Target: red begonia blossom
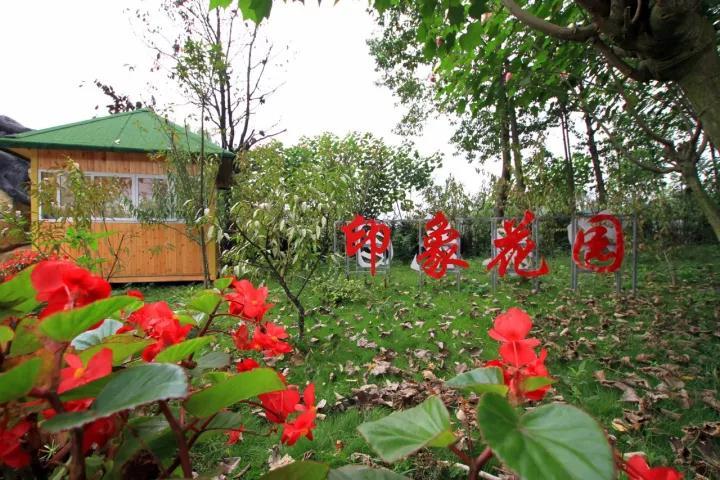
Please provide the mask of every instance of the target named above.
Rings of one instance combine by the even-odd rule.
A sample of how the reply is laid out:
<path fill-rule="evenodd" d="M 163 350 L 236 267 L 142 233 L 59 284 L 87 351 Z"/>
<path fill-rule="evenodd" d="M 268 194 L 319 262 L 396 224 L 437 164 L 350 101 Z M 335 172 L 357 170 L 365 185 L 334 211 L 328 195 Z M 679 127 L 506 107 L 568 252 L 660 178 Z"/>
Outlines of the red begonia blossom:
<path fill-rule="evenodd" d="M 0 465 L 6 465 L 14 469 L 19 469 L 27 466 L 30 462 L 30 455 L 22 449 L 21 442 L 22 437 L 31 429 L 31 423 L 25 420 L 22 420 L 9 429 L 6 429 L 5 426 L 0 426 Z"/>
<path fill-rule="evenodd" d="M 74 400 L 68 401 L 63 403 L 63 408 L 65 412 L 78 412 L 87 410 L 90 406 L 94 400 L 94 398 L 86 398 L 88 399 Z M 56 410 L 52 408 L 49 408 L 42 411 L 42 414 L 45 419 L 51 419 L 57 414 Z"/>
<path fill-rule="evenodd" d="M 177 318 L 166 302 L 156 302 L 154 303 L 148 303 L 139 309 L 132 313 L 128 319 L 128 323 L 135 324 L 144 331 L 146 335 L 156 340 L 154 344 L 150 345 L 143 351 L 142 356 L 145 361 L 152 361 L 159 352 L 166 347 L 180 342 L 184 340 L 191 329 L 193 325 L 181 325 Z"/>
<path fill-rule="evenodd" d="M 295 411 L 300 402 L 300 395 L 296 386 L 290 384 L 286 389 L 262 394 L 258 396 L 265 411 L 266 418 L 271 422 L 280 424 L 285 422 L 288 416 Z"/>
<path fill-rule="evenodd" d="M 493 328 L 488 333 L 490 337 L 502 343 L 499 352 L 504 361 L 516 366 L 521 366 L 532 362 L 537 357 L 532 349 L 540 344 L 539 340 L 531 338 L 525 338 L 532 328 L 532 321 L 528 314 L 519 308 L 511 307 L 508 311 L 496 317 Z"/>
<path fill-rule="evenodd" d="M 80 357 L 74 354 L 65 354 L 64 359 L 69 366 L 62 369 L 60 373 L 61 379 L 58 389 L 58 393 L 62 393 L 69 390 L 73 389 L 108 375 L 112 372 L 112 349 L 104 348 L 91 357 L 85 366 Z"/>
<path fill-rule="evenodd" d="M 285 422 L 281 438 L 281 442 L 290 446 L 295 444 L 300 437 L 305 437 L 312 441 L 313 437 L 312 431 L 316 426 L 314 422 L 316 418 L 315 391 L 314 384 L 308 385 L 303 393 L 303 405 L 298 405 L 295 409 L 301 412 L 292 422 Z"/>
<path fill-rule="evenodd" d="M 249 280 L 244 279 L 239 281 L 236 280 L 231 283 L 235 291 L 225 296 L 229 303 L 229 312 L 234 315 L 238 315 L 245 319 L 257 322 L 261 322 L 265 314 L 274 304 L 266 303 L 268 292 L 267 287 L 263 286 L 256 289 Z"/>
<path fill-rule="evenodd" d="M 645 458 L 641 455 L 634 455 L 625 462 L 623 469 L 628 476 L 629 480 L 680 480 L 684 477 L 681 473 L 674 469 L 669 467 L 658 467 L 650 468 Z"/>
<path fill-rule="evenodd" d="M 542 399 L 550 388 L 550 384 L 531 391 L 524 390 L 524 381 L 531 377 L 548 377 L 548 372 L 544 362 L 547 356 L 547 351 L 543 349 L 535 360 L 519 368 L 505 363 L 499 360 L 495 360 L 485 363 L 486 367 L 496 367 L 502 370 L 504 384 L 508 387 L 510 398 L 519 401 L 525 399 L 538 401 Z"/>
<path fill-rule="evenodd" d="M 243 372 L 250 371 L 260 366 L 258 362 L 251 358 L 246 358 L 236 362 L 236 368 L 238 372 Z"/>
<path fill-rule="evenodd" d="M 46 260 L 37 264 L 31 274 L 31 282 L 37 292 L 36 299 L 41 302 L 47 302 L 46 307 L 40 312 L 39 317 L 44 318 L 56 312 L 84 306 L 97 300 L 109 297 L 111 290 L 109 283 L 103 278 L 93 275 L 88 271 L 68 261 L 52 260 Z M 99 323 L 90 328 L 95 328 L 103 322 Z"/>
<path fill-rule="evenodd" d="M 283 327 L 267 322 L 261 326 L 255 329 L 252 342 L 254 347 L 262 352 L 267 357 L 271 357 L 280 355 L 291 352 L 292 348 L 289 344 L 281 341 L 289 336 Z"/>
<path fill-rule="evenodd" d="M 134 297 L 142 301 L 144 301 L 144 296 L 142 292 L 138 290 L 128 290 L 125 295 L 129 296 Z"/>
<path fill-rule="evenodd" d="M 227 431 L 228 438 L 225 445 L 234 445 L 239 441 L 243 441 L 243 434 L 245 430 L 244 426 L 240 426 L 233 429 Z"/>
<path fill-rule="evenodd" d="M 232 333 L 232 337 L 234 342 L 236 346 L 239 350 L 254 350 L 253 342 L 249 338 L 249 331 L 246 325 L 242 324 L 244 325 L 240 325 L 236 331 Z"/>
<path fill-rule="evenodd" d="M 98 449 L 104 447 L 107 442 L 118 432 L 117 421 L 117 415 L 98 419 L 89 424 L 85 425 L 83 429 L 83 451 L 86 455 L 91 449 L 96 448 Z"/>

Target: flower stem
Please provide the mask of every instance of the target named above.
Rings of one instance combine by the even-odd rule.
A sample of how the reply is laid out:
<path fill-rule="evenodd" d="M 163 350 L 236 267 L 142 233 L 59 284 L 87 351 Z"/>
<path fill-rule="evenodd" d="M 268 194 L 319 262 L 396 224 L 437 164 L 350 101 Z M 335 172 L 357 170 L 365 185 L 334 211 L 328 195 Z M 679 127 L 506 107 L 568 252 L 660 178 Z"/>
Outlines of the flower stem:
<path fill-rule="evenodd" d="M 173 431 L 176 437 L 178 445 L 180 465 L 182 469 L 185 478 L 192 478 L 192 469 L 190 461 L 189 451 L 184 433 L 182 427 L 172 413 L 166 401 L 160 401 L 159 403 L 160 409 L 167 420 L 170 427 Z"/>

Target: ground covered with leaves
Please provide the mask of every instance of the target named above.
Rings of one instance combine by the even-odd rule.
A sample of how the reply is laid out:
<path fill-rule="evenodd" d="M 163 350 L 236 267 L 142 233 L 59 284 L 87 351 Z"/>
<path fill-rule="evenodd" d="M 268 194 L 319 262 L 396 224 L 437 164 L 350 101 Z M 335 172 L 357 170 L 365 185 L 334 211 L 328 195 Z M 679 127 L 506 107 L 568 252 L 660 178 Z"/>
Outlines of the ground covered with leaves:
<path fill-rule="evenodd" d="M 311 380 L 316 384 L 321 414 L 314 441 L 303 439 L 292 447 L 278 446 L 264 434 L 269 427 L 249 417 L 244 441 L 228 447 L 222 432 L 207 437 L 196 453 L 209 472 L 232 469 L 243 478 L 256 478 L 271 466 L 299 459 L 311 459 L 336 464 L 379 462 L 355 429 L 360 423 L 387 415 L 391 410 L 414 406 L 432 394 L 439 394 L 455 414 L 456 424 L 479 449 L 474 411 L 477 398 L 446 388 L 443 381 L 496 357 L 496 344 L 486 334 L 495 315 L 512 305 L 522 307 L 534 317 L 535 327 L 532 333 L 548 350 L 547 368 L 558 381 L 545 401 L 565 401 L 585 409 L 600 421 L 622 452 L 645 452 L 651 464 L 675 466 L 690 478 L 720 478 L 720 408 L 718 371 L 720 364 L 720 252 L 714 245 L 677 250 L 669 264 L 664 255 L 648 249 L 640 254 L 638 295 L 631 296 L 629 270 L 624 271 L 624 293 L 616 295 L 613 277 L 581 275 L 579 292 L 569 290 L 569 259 L 560 256 L 549 259 L 551 274 L 543 279 L 536 293 L 532 283 L 516 279 L 503 280 L 494 294 L 478 258 L 458 283 L 455 275 L 418 287 L 418 276 L 404 264 L 395 264 L 387 277 L 340 279 L 329 274 L 315 284 L 306 301 L 313 309 L 304 343 L 292 342 L 300 347 L 293 356 L 278 361 L 276 367 L 290 367 L 289 381 L 300 386 Z M 445 452 L 422 452 L 391 468 L 416 479 L 465 478 L 461 465 Z M 181 304 L 201 288 L 195 285 L 149 288 L 147 298 Z M 296 334 L 294 312 L 271 282 L 271 299 L 277 304 L 267 318 L 284 324 Z M 223 348 L 240 358 L 228 337 Z"/>

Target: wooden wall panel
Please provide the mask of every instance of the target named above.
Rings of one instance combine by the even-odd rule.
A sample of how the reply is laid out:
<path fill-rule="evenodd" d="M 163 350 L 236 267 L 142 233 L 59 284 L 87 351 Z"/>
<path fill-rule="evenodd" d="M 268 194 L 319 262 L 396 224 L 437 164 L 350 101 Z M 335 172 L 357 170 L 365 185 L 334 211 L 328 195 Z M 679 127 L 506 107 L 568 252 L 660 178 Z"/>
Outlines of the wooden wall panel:
<path fill-rule="evenodd" d="M 93 232 L 112 231 L 111 236 L 99 242 L 99 253 L 100 258 L 113 259 L 113 250 L 118 252 L 119 264 L 109 280 L 116 283 L 133 282 L 190 281 L 203 279 L 201 247 L 184 234 L 184 225 L 180 223 L 153 226 L 136 223 L 107 222 L 93 224 Z M 161 175 L 165 173 L 165 165 L 163 160 L 148 154 L 73 150 L 34 150 L 26 153 L 31 160 L 31 181 L 37 185 L 39 170 L 60 168 L 70 158 L 79 164 L 81 169 L 89 172 L 140 173 Z M 208 248 L 212 278 L 216 277 L 215 256 L 215 245 L 210 244 Z M 32 204 L 33 221 L 38 221 L 37 200 L 33 197 Z M 42 222 L 42 228 L 58 230 L 59 225 L 52 222 Z M 107 263 L 102 267 L 104 276 L 109 272 L 111 266 Z"/>
<path fill-rule="evenodd" d="M 113 271 L 109 279 L 113 282 L 172 281 L 203 280 L 202 255 L 200 246 L 184 234 L 184 224 L 160 225 L 144 225 L 137 223 L 108 222 L 104 224 L 95 222 L 92 227 L 93 232 L 110 232 L 109 236 L 100 240 L 97 256 L 106 260 L 100 267 L 100 273 L 106 277 Z M 60 235 L 63 228 L 61 224 L 50 222 L 42 222 L 42 228 L 56 237 Z M 74 257 L 82 254 L 77 251 L 70 251 L 69 254 Z M 116 252 L 118 261 L 112 269 Z M 211 267 L 211 275 L 215 277 L 215 273 Z"/>

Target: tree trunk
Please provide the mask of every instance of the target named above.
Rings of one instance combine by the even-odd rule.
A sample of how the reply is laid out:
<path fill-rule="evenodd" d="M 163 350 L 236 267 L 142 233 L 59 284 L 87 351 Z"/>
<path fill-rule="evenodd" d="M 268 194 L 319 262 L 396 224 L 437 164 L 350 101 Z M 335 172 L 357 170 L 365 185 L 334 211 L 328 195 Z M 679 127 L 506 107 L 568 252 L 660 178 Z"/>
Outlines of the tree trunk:
<path fill-rule="evenodd" d="M 605 207 L 607 202 L 607 194 L 601 167 L 601 163 L 595 139 L 595 131 L 592 125 L 592 118 L 588 111 L 584 109 L 584 117 L 586 128 L 588 148 L 592 162 L 598 196 L 598 203 L 601 209 Z"/>
<path fill-rule="evenodd" d="M 513 101 L 508 100 L 508 107 L 510 126 L 514 171 L 516 185 L 516 189 L 520 192 L 524 193 L 526 189 L 523 170 L 521 149 L 515 107 Z"/>
<path fill-rule="evenodd" d="M 689 100 L 696 114 L 702 123 L 704 131 L 714 145 L 720 145 L 720 58 L 715 47 L 707 49 L 700 59 L 688 67 L 685 75 L 677 82 Z"/>
<path fill-rule="evenodd" d="M 698 174 L 695 162 L 682 166 L 682 177 L 684 181 L 689 188 L 695 200 L 711 226 L 716 236 L 718 241 L 720 241 L 720 208 L 707 193 L 701 183 Z"/>
<path fill-rule="evenodd" d="M 511 175 L 511 151 L 508 103 L 506 95 L 505 84 L 505 71 L 501 70 L 499 78 L 501 93 L 500 99 L 497 108 L 498 119 L 500 128 L 500 137 L 502 161 L 501 175 L 496 184 L 496 196 L 495 215 L 498 217 L 504 217 L 508 198 Z"/>
<path fill-rule="evenodd" d="M 568 190 L 568 206 L 570 214 L 574 214 L 576 210 L 574 171 L 569 134 L 568 113 L 565 105 L 561 104 L 560 116 L 564 150 L 565 163 L 566 179 Z"/>

